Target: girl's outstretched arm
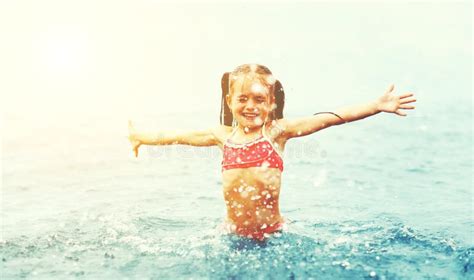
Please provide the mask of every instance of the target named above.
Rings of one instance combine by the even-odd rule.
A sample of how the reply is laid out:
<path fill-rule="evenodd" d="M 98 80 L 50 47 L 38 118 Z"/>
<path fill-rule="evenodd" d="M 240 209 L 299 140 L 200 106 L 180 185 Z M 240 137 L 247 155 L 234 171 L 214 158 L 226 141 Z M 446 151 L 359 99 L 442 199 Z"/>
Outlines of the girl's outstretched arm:
<path fill-rule="evenodd" d="M 129 131 L 129 139 L 132 145 L 132 148 L 136 157 L 138 156 L 138 150 L 141 145 L 166 145 L 177 144 L 197 146 L 211 146 L 218 145 L 221 143 L 219 139 L 223 128 L 219 127 L 219 128 L 200 131 L 176 132 L 178 131 L 148 132 L 137 132 L 130 120 L 128 125 Z"/>
<path fill-rule="evenodd" d="M 338 109 L 331 113 L 325 114 L 319 114 L 294 120 L 281 120 L 280 124 L 283 128 L 283 132 L 282 134 L 286 139 L 308 135 L 317 131 L 328 127 L 358 120 L 377 114 L 381 112 L 394 113 L 401 116 L 406 116 L 406 113 L 401 110 L 404 109 L 414 109 L 415 107 L 408 104 L 416 101 L 412 93 L 406 93 L 398 96 L 393 94 L 394 85 L 391 85 L 385 93 L 375 101 L 360 105 L 354 105 Z"/>

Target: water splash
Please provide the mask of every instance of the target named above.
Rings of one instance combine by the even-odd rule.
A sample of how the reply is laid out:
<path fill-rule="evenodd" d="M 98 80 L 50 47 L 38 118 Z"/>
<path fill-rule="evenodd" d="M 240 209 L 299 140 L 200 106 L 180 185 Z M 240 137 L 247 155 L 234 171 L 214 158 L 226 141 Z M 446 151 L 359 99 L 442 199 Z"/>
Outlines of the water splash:
<path fill-rule="evenodd" d="M 450 236 L 426 232 L 405 224 L 396 219 L 383 216 L 371 221 L 356 221 L 312 222 L 308 220 L 293 221 L 283 233 L 271 236 L 262 243 L 225 233 L 220 219 L 203 218 L 199 220 L 170 218 L 138 212 L 119 215 L 115 214 L 102 215 L 86 213 L 78 218 L 78 223 L 69 222 L 60 230 L 37 236 L 22 236 L 0 242 L 0 250 L 2 254 L 1 268 L 6 278 L 31 277 L 88 277 L 92 278 L 109 277 L 150 277 L 157 278 L 196 277 L 201 278 L 216 277 L 220 278 L 273 277 L 310 279 L 355 278 L 391 279 L 406 278 L 440 278 L 473 277 L 473 248 L 462 248 Z"/>

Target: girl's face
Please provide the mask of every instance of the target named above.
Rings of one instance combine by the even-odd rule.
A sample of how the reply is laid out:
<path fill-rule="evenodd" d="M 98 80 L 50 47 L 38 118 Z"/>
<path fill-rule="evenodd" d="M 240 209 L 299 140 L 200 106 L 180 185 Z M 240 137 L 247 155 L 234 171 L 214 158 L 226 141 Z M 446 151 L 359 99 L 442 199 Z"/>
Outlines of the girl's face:
<path fill-rule="evenodd" d="M 269 116 L 272 109 L 272 97 L 271 88 L 264 84 L 256 78 L 251 79 L 243 78 L 238 78 L 234 83 L 230 91 L 230 95 L 227 96 L 227 102 L 232 112 L 234 118 L 240 125 L 249 129 L 258 128 L 262 126 Z"/>

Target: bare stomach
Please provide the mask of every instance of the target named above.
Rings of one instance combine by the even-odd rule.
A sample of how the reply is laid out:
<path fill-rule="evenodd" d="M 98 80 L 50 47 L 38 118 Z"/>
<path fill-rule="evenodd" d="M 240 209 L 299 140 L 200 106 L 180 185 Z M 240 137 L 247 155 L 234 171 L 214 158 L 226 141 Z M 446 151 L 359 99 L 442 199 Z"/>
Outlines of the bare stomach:
<path fill-rule="evenodd" d="M 263 169 L 259 167 L 249 167 L 251 168 L 233 169 L 227 170 L 223 172 L 223 192 L 227 210 L 227 221 L 231 226 L 233 231 L 238 233 L 261 232 L 270 232 L 284 222 L 279 210 L 279 199 L 281 179 L 281 170 L 274 168 Z"/>

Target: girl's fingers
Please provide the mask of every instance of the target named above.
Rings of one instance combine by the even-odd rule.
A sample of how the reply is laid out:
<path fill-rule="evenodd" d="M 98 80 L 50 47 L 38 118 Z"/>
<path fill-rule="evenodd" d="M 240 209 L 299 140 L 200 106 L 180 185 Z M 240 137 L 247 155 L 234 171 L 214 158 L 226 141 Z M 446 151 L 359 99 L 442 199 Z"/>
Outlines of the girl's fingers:
<path fill-rule="evenodd" d="M 404 109 L 415 109 L 415 106 L 407 105 L 402 104 L 402 105 L 399 106 L 399 108 Z"/>
<path fill-rule="evenodd" d="M 139 146 L 138 145 L 134 145 L 133 149 L 135 157 L 139 156 L 138 155 L 138 150 Z"/>
<path fill-rule="evenodd" d="M 401 104 L 405 104 L 409 103 L 416 102 L 416 99 L 414 98 L 404 98 L 406 99 L 401 99 L 400 102 Z"/>
<path fill-rule="evenodd" d="M 406 116 L 408 115 L 400 110 L 396 110 L 395 113 L 396 114 L 402 116 Z"/>
<path fill-rule="evenodd" d="M 386 93 L 386 94 L 390 93 L 394 90 L 394 86 L 392 83 L 387 90 Z"/>
<path fill-rule="evenodd" d="M 400 98 L 401 99 L 413 96 L 413 93 L 406 93 L 404 94 L 403 94 L 399 96 Z"/>

